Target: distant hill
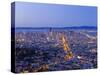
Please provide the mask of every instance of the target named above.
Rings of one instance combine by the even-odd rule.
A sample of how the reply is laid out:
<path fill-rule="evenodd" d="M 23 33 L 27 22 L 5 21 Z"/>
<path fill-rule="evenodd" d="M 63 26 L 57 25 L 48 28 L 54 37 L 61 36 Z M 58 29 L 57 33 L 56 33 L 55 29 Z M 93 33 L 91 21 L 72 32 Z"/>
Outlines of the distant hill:
<path fill-rule="evenodd" d="M 93 26 L 82 26 L 78 27 L 64 27 L 67 29 L 97 29 L 97 27 Z"/>
<path fill-rule="evenodd" d="M 95 26 L 82 26 L 78 27 L 72 26 L 74 27 L 16 27 L 16 29 L 97 29 L 97 27 Z"/>

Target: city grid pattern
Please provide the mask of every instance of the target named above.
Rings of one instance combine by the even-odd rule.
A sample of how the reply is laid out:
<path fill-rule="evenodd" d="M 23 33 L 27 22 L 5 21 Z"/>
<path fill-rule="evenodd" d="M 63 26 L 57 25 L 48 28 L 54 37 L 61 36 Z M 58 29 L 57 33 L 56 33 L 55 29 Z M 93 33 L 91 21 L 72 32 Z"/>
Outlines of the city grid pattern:
<path fill-rule="evenodd" d="M 16 69 L 15 67 L 16 72 L 34 72 L 51 71 L 67 70 L 82 69 L 92 69 L 97 67 L 97 39 L 96 30 L 84 30 L 86 29 L 80 30 L 66 30 L 54 29 L 50 28 L 50 29 L 16 29 L 15 40 L 16 44 L 15 42 L 16 47 L 15 54 L 16 57 L 15 62 L 16 66 L 15 64 Z"/>
<path fill-rule="evenodd" d="M 84 6 L 74 5 L 54 4 L 41 3 L 21 2 L 13 2 L 11 5 L 11 41 L 12 45 L 11 54 L 11 71 L 15 73 L 20 73 L 39 72 L 57 71 L 72 70 L 92 69 L 98 68 L 97 67 L 97 38 L 98 40 L 97 35 L 97 7 L 93 6 Z"/>

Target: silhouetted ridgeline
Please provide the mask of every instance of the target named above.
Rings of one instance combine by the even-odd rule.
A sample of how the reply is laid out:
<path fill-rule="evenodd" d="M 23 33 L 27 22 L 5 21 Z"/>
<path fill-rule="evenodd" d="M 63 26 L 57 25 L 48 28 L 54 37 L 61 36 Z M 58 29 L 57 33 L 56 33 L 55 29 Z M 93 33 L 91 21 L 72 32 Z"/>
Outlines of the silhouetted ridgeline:
<path fill-rule="evenodd" d="M 91 29 L 96 30 L 98 28 L 95 26 L 82 26 L 78 27 L 72 26 L 74 27 L 16 27 L 16 29 L 51 29 L 49 28 L 56 29 Z"/>

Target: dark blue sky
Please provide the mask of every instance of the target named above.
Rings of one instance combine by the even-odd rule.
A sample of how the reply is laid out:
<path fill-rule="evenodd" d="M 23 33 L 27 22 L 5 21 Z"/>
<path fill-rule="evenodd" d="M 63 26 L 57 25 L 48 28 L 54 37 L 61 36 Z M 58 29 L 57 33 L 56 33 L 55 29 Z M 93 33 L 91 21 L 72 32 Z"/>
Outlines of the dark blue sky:
<path fill-rule="evenodd" d="M 97 9 L 96 7 L 82 6 L 65 5 L 51 4 L 34 3 L 21 2 L 16 2 L 15 15 L 15 21 L 16 27 L 64 27 L 79 26 L 96 26 L 97 24 Z"/>

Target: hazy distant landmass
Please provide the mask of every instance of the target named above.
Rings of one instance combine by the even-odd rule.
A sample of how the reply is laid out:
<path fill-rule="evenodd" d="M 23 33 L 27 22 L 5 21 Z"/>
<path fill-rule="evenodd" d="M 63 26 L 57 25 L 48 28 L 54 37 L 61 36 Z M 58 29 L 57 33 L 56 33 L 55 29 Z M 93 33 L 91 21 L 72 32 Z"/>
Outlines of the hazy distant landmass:
<path fill-rule="evenodd" d="M 78 27 L 72 26 L 74 27 L 16 27 L 16 29 L 51 29 L 49 28 L 56 29 L 97 29 L 97 27 L 95 26 L 76 26 Z"/>

